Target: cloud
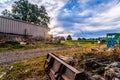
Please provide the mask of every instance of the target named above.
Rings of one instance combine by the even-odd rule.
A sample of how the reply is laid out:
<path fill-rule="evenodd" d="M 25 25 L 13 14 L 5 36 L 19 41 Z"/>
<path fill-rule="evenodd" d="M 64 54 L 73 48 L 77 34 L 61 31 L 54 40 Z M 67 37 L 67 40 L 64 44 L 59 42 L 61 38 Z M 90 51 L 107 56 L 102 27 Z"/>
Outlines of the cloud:
<path fill-rule="evenodd" d="M 66 36 L 69 34 L 73 36 L 74 37 L 92 37 L 105 36 L 106 33 L 113 32 L 119 32 L 118 29 L 120 29 L 120 5 L 119 0 L 84 0 L 76 0 L 78 2 L 74 2 L 75 0 L 72 2 L 69 2 L 73 0 L 56 0 L 58 1 L 52 0 L 29 0 L 31 3 L 36 4 L 39 6 L 43 5 L 44 6 L 45 6 L 49 16 L 51 17 L 49 26 L 51 29 L 50 33 L 54 35 L 55 36 Z M 1 0 L 0 2 L 1 6 L 0 11 L 4 10 L 6 8 L 10 10 L 11 8 L 11 4 L 16 0 Z M 10 5 L 7 4 L 11 3 L 10 4 Z"/>
<path fill-rule="evenodd" d="M 0 0 L 0 15 L 2 11 L 6 9 L 10 11 L 11 11 L 12 7 L 12 3 L 13 5 L 14 1 L 18 1 L 16 0 Z"/>
<path fill-rule="evenodd" d="M 105 0 L 107 1 L 101 0 L 99 3 L 99 0 L 92 0 L 94 1 L 88 0 L 84 0 L 86 1 L 78 4 L 82 4 L 79 7 L 74 5 L 68 4 L 65 5 L 61 11 L 58 16 L 58 20 L 62 25 L 63 28 L 64 26 L 64 30 L 69 34 L 73 33 L 71 34 L 74 36 L 78 33 L 82 35 L 87 33 L 88 34 L 93 33 L 93 34 L 95 33 L 94 37 L 103 36 L 103 35 L 106 36 L 105 34 L 108 32 L 114 30 L 120 29 L 120 25 L 119 24 L 120 20 L 119 16 L 120 18 L 120 4 L 116 3 L 119 1 L 117 0 L 112 1 L 108 0 Z M 99 34 L 99 33 L 101 30 L 103 34 Z M 91 35 L 92 38 L 94 36 L 92 35 Z M 90 4 L 87 2 L 91 2 Z M 74 8 L 74 9 L 72 8 L 73 6 Z M 88 33 L 86 32 L 90 32 L 89 33 Z M 90 35 L 88 36 L 90 37 Z M 80 35 L 79 37 L 81 37 Z M 89 4 L 86 4 L 87 3 Z M 107 32 L 106 31 L 107 29 Z"/>
<path fill-rule="evenodd" d="M 0 0 L 0 3 L 4 3 L 5 2 L 9 0 Z"/>

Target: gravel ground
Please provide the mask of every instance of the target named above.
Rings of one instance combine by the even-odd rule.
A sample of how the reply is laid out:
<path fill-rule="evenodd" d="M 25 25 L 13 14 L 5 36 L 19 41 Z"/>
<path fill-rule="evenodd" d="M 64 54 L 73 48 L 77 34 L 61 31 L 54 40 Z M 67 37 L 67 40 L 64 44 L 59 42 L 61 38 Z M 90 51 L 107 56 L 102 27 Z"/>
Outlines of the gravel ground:
<path fill-rule="evenodd" d="M 13 62 L 21 61 L 22 60 L 29 59 L 34 57 L 38 57 L 44 55 L 48 54 L 46 53 L 51 53 L 58 52 L 62 50 L 67 50 L 72 48 L 70 47 L 57 47 L 55 48 L 50 48 L 38 49 L 34 49 L 30 50 L 20 51 L 8 52 L 0 53 L 0 66 L 12 63 Z"/>

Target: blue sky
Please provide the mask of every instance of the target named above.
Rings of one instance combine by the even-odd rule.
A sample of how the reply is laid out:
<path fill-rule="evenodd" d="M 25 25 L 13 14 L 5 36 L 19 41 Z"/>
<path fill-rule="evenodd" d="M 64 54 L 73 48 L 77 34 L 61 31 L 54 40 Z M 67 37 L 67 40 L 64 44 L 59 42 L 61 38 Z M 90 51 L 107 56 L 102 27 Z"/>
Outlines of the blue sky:
<path fill-rule="evenodd" d="M 67 36 L 69 33 L 75 39 L 77 39 L 77 37 L 84 37 L 88 38 L 93 37 L 101 37 L 106 36 L 106 33 L 117 32 L 119 32 L 120 34 L 120 4 L 119 2 L 120 0 L 76 0 L 76 2 L 70 2 L 73 0 L 29 0 L 30 2 L 34 4 L 38 4 L 39 6 L 44 5 L 46 8 L 48 13 L 51 18 L 51 20 L 49 26 L 51 29 L 52 30 L 48 33 L 55 35 L 53 36 Z M 6 9 L 11 10 L 11 6 L 14 1 L 18 1 L 16 0 L 0 0 L 0 12 L 6 8 Z"/>

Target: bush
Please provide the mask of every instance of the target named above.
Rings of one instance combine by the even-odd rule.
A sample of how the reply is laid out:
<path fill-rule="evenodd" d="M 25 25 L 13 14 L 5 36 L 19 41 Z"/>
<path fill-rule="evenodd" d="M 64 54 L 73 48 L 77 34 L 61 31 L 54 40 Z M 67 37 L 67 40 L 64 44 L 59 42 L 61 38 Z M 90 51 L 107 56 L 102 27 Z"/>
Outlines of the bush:
<path fill-rule="evenodd" d="M 67 40 L 72 40 L 72 39 L 71 35 L 68 35 L 67 38 Z"/>

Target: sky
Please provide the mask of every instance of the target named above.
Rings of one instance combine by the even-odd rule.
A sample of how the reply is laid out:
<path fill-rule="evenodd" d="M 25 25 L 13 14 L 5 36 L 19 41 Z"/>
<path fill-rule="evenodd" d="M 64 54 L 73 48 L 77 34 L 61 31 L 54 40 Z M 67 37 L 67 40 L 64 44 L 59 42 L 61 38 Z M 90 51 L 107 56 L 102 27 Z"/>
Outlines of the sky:
<path fill-rule="evenodd" d="M 50 17 L 50 21 L 49 25 L 50 29 L 51 29 L 49 33 L 55 36 L 65 36 L 70 35 L 75 39 L 79 38 L 77 37 L 84 38 L 82 37 L 89 38 L 94 38 L 101 37 L 105 37 L 107 33 L 120 33 L 120 0 L 30 0 L 28 1 L 34 4 L 36 4 L 39 6 L 45 6 L 46 9 L 48 14 Z M 4 10 L 5 9 L 11 10 L 12 7 L 10 6 L 12 5 L 14 1 L 18 1 L 16 0 L 0 0 L 0 12 Z"/>

